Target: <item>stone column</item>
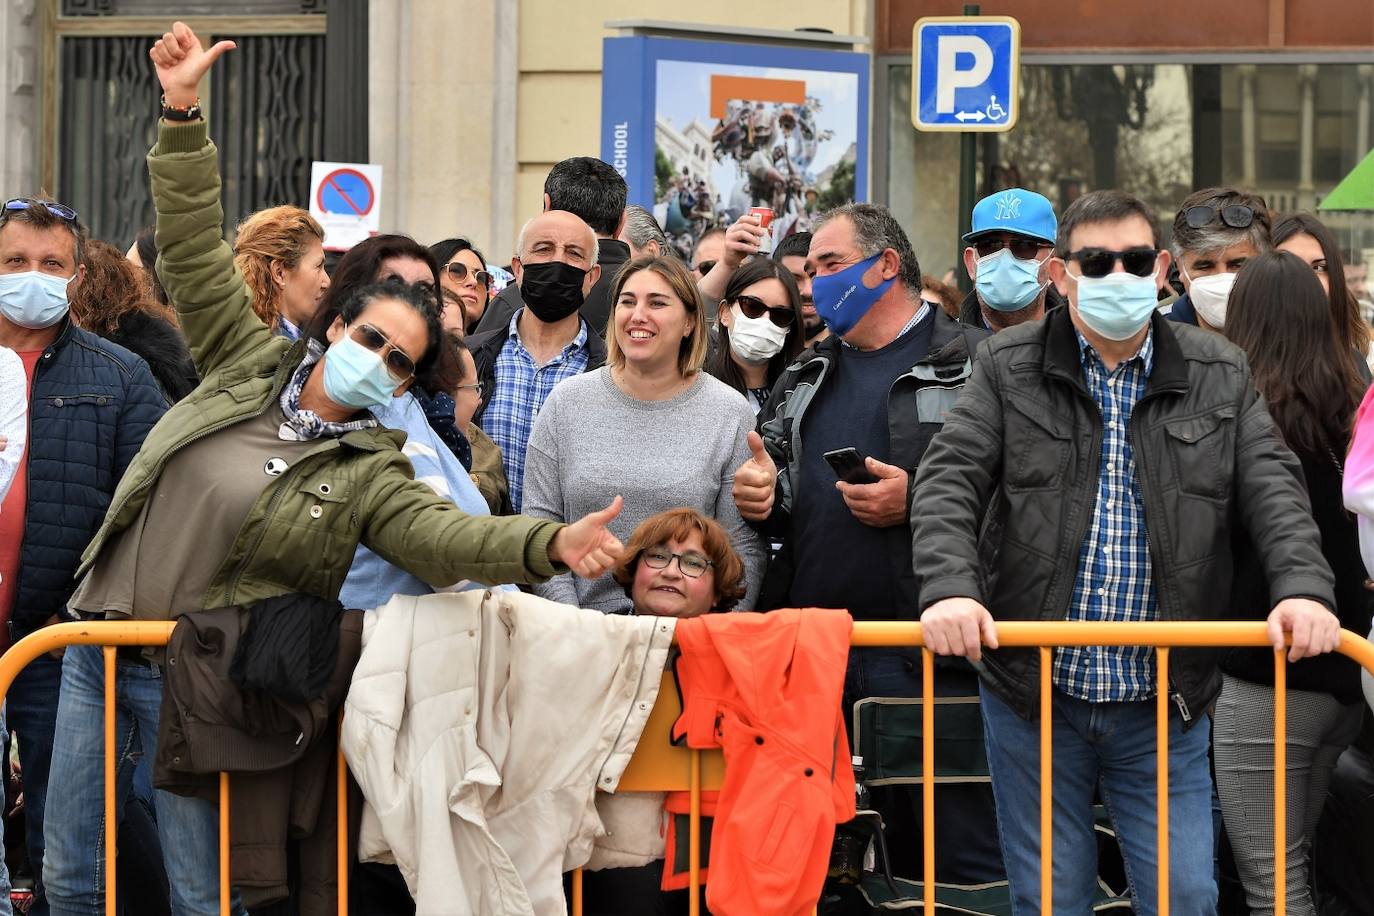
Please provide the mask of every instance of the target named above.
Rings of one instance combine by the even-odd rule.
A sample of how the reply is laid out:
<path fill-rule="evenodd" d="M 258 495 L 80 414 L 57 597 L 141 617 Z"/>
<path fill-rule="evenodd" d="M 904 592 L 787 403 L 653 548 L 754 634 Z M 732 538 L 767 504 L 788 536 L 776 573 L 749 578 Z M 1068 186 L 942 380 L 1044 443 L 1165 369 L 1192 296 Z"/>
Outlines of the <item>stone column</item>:
<path fill-rule="evenodd" d="M 1255 99 L 1256 65 L 1246 64 L 1236 68 L 1239 79 L 1241 114 L 1242 166 L 1241 187 L 1247 190 L 1254 190 L 1257 179 L 1257 153 Z"/>
<path fill-rule="evenodd" d="M 1300 145 L 1299 178 L 1297 189 L 1297 208 L 1308 212 L 1315 207 L 1315 189 L 1313 181 L 1313 167 L 1315 136 L 1315 94 L 1317 78 L 1317 65 L 1305 64 L 1298 67 L 1300 94 Z"/>
<path fill-rule="evenodd" d="M 1371 100 L 1374 95 L 1374 65 L 1365 64 L 1357 66 L 1357 79 L 1359 88 L 1356 118 L 1356 162 L 1360 161 L 1371 150 L 1370 133 Z"/>
<path fill-rule="evenodd" d="M 40 20 L 39 0 L 6 0 L 0 7 L 0 193 L 5 199 L 36 194 L 39 190 L 38 150 L 40 117 Z"/>

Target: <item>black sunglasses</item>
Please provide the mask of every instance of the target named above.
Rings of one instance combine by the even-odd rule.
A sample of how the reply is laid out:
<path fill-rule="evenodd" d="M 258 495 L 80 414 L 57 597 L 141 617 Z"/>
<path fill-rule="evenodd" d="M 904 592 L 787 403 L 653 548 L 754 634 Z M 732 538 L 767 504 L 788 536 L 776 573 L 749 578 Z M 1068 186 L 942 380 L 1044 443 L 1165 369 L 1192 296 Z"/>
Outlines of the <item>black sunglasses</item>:
<path fill-rule="evenodd" d="M 1149 276 L 1154 273 L 1159 250 L 1149 247 L 1138 247 L 1120 251 L 1116 251 L 1100 248 L 1084 248 L 1069 254 L 1066 259 L 1078 261 L 1083 276 L 1094 278 L 1104 277 L 1113 271 L 1115 264 L 1119 260 L 1127 273 L 1142 277 Z"/>
<path fill-rule="evenodd" d="M 795 310 L 788 308 L 770 306 L 762 300 L 753 296 L 741 295 L 734 298 L 733 303 L 739 305 L 743 314 L 750 319 L 758 319 L 767 314 L 771 322 L 779 327 L 786 328 L 791 326 L 795 319 Z"/>
<path fill-rule="evenodd" d="M 1205 228 L 1219 218 L 1224 225 L 1240 230 L 1249 227 L 1255 219 L 1255 211 L 1247 205 L 1236 204 L 1219 208 L 1209 205 L 1201 205 L 1190 207 L 1184 212 L 1185 220 L 1188 226 L 1195 229 Z"/>
<path fill-rule="evenodd" d="M 714 267 L 717 261 L 713 260 L 706 260 L 698 262 L 695 269 L 702 277 L 706 276 Z"/>
<path fill-rule="evenodd" d="M 470 272 L 469 268 L 461 262 L 454 261 L 444 265 L 443 270 L 458 283 L 466 280 Z M 471 272 L 478 284 L 487 289 L 492 285 L 492 275 L 485 270 L 476 270 Z"/>
<path fill-rule="evenodd" d="M 4 205 L 4 211 L 24 211 L 40 205 L 52 214 L 66 221 L 74 223 L 78 221 L 78 216 L 75 210 L 62 204 L 50 201 L 33 201 L 21 198 L 7 200 Z"/>
<path fill-rule="evenodd" d="M 989 238 L 976 241 L 972 244 L 980 257 L 987 257 L 1005 248 L 1009 249 L 1014 257 L 1020 260 L 1031 260 L 1036 258 L 1040 250 L 1053 246 L 1037 240 L 1020 238 L 1009 240 L 998 238 Z"/>
<path fill-rule="evenodd" d="M 381 353 L 389 372 L 397 381 L 402 383 L 413 377 L 416 367 L 412 359 L 375 328 L 367 324 L 358 324 L 351 328 L 350 335 L 354 341 L 373 352 Z"/>

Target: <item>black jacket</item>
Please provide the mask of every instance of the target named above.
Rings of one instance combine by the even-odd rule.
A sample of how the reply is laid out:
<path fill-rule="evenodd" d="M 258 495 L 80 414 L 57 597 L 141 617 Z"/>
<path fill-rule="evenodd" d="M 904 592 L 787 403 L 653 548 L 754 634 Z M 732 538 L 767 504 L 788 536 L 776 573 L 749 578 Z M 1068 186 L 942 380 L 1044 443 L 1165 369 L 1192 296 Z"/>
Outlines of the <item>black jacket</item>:
<path fill-rule="evenodd" d="M 199 379 L 186 342 L 177 328 L 164 319 L 142 312 L 130 312 L 121 318 L 119 327 L 107 335 L 107 339 L 124 347 L 145 360 L 169 401 L 176 404 L 199 384 Z"/>
<path fill-rule="evenodd" d="M 987 329 L 982 313 L 981 306 L 976 290 L 970 290 L 961 303 L 959 317 L 960 323 L 966 326 L 982 329 Z M 1053 284 L 1047 286 L 1044 306 L 1046 314 L 1065 305 L 1066 301 Z"/>
<path fill-rule="evenodd" d="M 598 263 L 601 268 L 600 278 L 588 294 L 580 312 L 592 329 L 604 338 L 611 310 L 610 295 L 614 278 L 620 267 L 630 259 L 629 245 L 614 239 L 598 238 Z M 489 304 L 473 333 L 478 335 L 508 328 L 511 318 L 523 304 L 518 286 L 512 283 L 500 292 Z"/>
<path fill-rule="evenodd" d="M 509 321 L 498 329 L 487 333 L 477 334 L 468 338 L 467 342 L 473 358 L 477 375 L 482 387 L 482 399 L 472 421 L 480 425 L 487 406 L 495 390 L 495 364 L 509 336 Z M 607 353 L 605 343 L 593 328 L 589 327 L 587 344 L 588 350 L 588 363 L 585 371 L 592 371 L 605 365 Z"/>
<path fill-rule="evenodd" d="M 1077 338 L 1066 309 L 1042 320 L 1003 331 L 983 343 L 965 392 L 932 443 L 918 475 L 912 514 L 914 565 L 921 584 L 921 610 L 946 597 L 968 597 L 982 602 L 998 620 L 1063 620 L 1074 589 L 1079 553 L 1095 507 L 1102 436 L 1101 413 L 1083 381 Z M 1238 526 L 1250 534 L 1263 561 L 1274 598 L 1308 596 L 1334 607 L 1333 577 L 1322 553 L 1295 457 L 1278 438 L 1272 420 L 1254 388 L 1245 355 L 1220 336 L 1168 321 L 1157 313 L 1152 317 L 1154 364 L 1145 392 L 1131 414 L 1130 435 L 1143 503 L 1160 620 L 1211 620 L 1228 615 L 1233 579 L 1232 532 Z M 987 684 L 1025 717 L 1034 717 L 1038 707 L 1038 653 L 1032 649 L 985 651 L 979 672 Z M 1220 688 L 1214 649 L 1179 649 L 1172 652 L 1171 691 L 1184 719 L 1191 720 L 1211 703 Z"/>
<path fill-rule="evenodd" d="M 786 607 L 794 569 L 789 523 L 796 481 L 800 480 L 803 418 L 816 392 L 825 385 L 839 348 L 844 344 L 834 335 L 805 350 L 780 376 L 758 421 L 759 432 L 778 469 L 774 507 L 768 520 L 760 526 L 765 534 L 784 543 L 781 550 L 768 566 L 758 604 L 760 611 Z M 971 371 L 971 354 L 988 332 L 959 325 L 936 308 L 928 354 L 913 365 L 910 371 L 893 380 L 888 396 L 889 462 L 908 471 L 914 486 L 915 472 L 949 409 L 956 402 Z M 904 528 L 892 528 L 885 573 L 895 580 L 902 605 L 914 611 L 917 605 L 917 583 L 913 575 L 909 532 Z"/>

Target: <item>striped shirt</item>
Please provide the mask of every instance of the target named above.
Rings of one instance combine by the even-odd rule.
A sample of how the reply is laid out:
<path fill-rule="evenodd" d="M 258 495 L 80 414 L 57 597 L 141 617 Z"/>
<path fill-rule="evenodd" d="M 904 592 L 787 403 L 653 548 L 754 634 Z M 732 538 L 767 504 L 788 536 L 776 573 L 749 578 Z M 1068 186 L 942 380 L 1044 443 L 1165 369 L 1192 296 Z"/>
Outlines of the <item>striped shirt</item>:
<path fill-rule="evenodd" d="M 1103 424 L 1097 495 L 1089 530 L 1080 548 L 1077 574 L 1067 619 L 1094 621 L 1151 621 L 1158 616 L 1141 492 L 1129 434 L 1129 423 L 1132 410 L 1144 392 L 1152 367 L 1152 331 L 1135 355 L 1109 373 L 1094 348 L 1078 334 L 1082 367 L 1087 388 L 1100 409 Z M 1086 647 L 1056 649 L 1053 676 L 1054 684 L 1066 694 L 1091 702 L 1140 701 L 1155 695 L 1154 650 L 1148 647 Z"/>
<path fill-rule="evenodd" d="M 538 365 L 520 340 L 517 324 L 524 309 L 519 309 L 511 318 L 507 338 L 497 358 L 494 369 L 495 380 L 493 392 L 482 419 L 482 428 L 499 448 L 503 456 L 513 511 L 518 514 L 522 510 L 525 460 L 528 441 L 538 412 L 557 383 L 586 371 L 589 362 L 588 327 L 586 320 L 580 320 L 578 334 L 559 354 L 542 366 Z"/>

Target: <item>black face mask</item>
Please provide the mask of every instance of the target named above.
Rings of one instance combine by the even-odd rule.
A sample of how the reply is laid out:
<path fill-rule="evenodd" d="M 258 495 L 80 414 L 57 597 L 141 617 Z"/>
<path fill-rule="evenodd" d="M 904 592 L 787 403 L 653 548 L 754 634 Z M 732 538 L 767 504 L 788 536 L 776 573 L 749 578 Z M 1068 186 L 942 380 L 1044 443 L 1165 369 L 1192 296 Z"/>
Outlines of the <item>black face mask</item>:
<path fill-rule="evenodd" d="M 584 303 L 583 285 L 588 271 L 560 261 L 524 264 L 520 288 L 522 300 L 538 320 L 547 323 L 555 323 L 576 312 Z"/>

